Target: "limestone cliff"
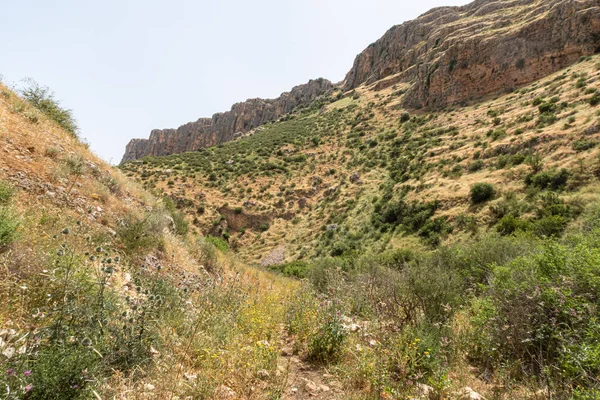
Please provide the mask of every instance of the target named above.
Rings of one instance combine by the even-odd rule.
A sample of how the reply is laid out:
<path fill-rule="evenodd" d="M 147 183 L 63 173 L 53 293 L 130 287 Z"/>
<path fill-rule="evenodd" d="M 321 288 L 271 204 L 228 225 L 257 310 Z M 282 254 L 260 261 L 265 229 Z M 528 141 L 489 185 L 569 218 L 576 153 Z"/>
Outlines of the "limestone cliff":
<path fill-rule="evenodd" d="M 541 78 L 577 61 L 579 57 L 600 52 L 600 0 L 477 0 L 465 6 L 436 8 L 416 19 L 391 28 L 384 36 L 359 54 L 345 80 L 344 89 L 350 90 L 364 84 L 370 84 L 388 78 L 378 84 L 379 88 L 404 81 L 412 84 L 404 98 L 404 105 L 409 108 L 438 108 L 514 88 Z"/>
<path fill-rule="evenodd" d="M 600 0 L 477 0 L 465 6 L 435 8 L 416 19 L 393 27 L 381 38 L 358 55 L 343 84 L 343 90 L 348 91 L 364 84 L 371 85 L 377 90 L 399 83 L 409 86 L 402 100 L 406 108 L 439 109 L 452 104 L 458 104 L 500 92 L 507 91 L 542 78 L 577 61 L 580 57 L 600 52 Z M 176 129 L 153 130 L 149 139 L 134 139 L 128 145 L 122 163 L 148 155 L 159 156 L 195 150 L 228 141 L 266 122 L 275 120 L 301 105 L 305 105 L 334 88 L 330 81 L 319 79 L 297 87 L 274 100 L 253 99 L 234 105 L 230 111 L 184 125 Z"/>
<path fill-rule="evenodd" d="M 284 93 L 276 99 L 269 100 L 259 99 L 250 99 L 244 102 L 235 104 L 228 112 L 214 114 L 211 118 L 202 118 L 196 121 L 185 124 L 176 129 L 156 129 L 151 132 L 149 139 L 134 139 L 129 142 L 121 163 L 131 161 L 148 155 L 155 156 L 161 156 L 197 150 L 201 148 L 213 146 L 234 139 L 238 134 L 247 132 L 267 122 L 275 120 L 291 111 L 296 107 L 310 104 L 315 99 L 329 92 L 333 89 L 332 83 L 324 79 L 317 79 L 295 87 L 289 92 Z"/>

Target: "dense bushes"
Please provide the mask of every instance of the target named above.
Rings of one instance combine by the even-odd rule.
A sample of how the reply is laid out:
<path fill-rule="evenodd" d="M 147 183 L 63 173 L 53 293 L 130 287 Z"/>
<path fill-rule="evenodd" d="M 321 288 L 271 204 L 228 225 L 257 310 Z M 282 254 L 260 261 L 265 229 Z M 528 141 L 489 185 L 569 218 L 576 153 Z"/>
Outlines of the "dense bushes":
<path fill-rule="evenodd" d="M 571 175 L 569 171 L 563 168 L 559 170 L 549 170 L 531 174 L 526 177 L 525 182 L 527 186 L 533 186 L 539 189 L 561 190 L 567 185 L 568 180 Z"/>
<path fill-rule="evenodd" d="M 506 368 L 516 379 L 525 379 L 532 373 L 550 380 L 556 389 L 574 385 L 590 385 L 600 371 L 600 332 L 597 328 L 600 292 L 599 236 L 596 232 L 589 236 L 577 236 L 564 245 L 549 241 L 544 244 L 540 253 L 534 256 L 521 257 L 505 266 L 497 266 L 493 269 L 491 281 L 482 298 L 473 300 L 471 307 L 474 345 L 470 353 L 471 357 L 489 368 Z"/>
<path fill-rule="evenodd" d="M 476 183 L 471 187 L 470 192 L 470 198 L 472 203 L 477 204 L 483 203 L 492 199 L 495 195 L 495 190 L 492 184 L 486 183 Z"/>
<path fill-rule="evenodd" d="M 279 265 L 274 265 L 269 267 L 272 271 L 276 271 L 284 274 L 284 275 L 301 279 L 307 277 L 310 270 L 310 264 L 304 261 L 291 261 L 293 262 L 286 263 Z"/>
<path fill-rule="evenodd" d="M 470 243 L 444 247 L 429 253 L 401 251 L 389 251 L 382 255 L 368 254 L 356 259 L 324 259 L 314 263 L 309 276 L 314 288 L 335 311 L 325 311 L 312 322 L 313 330 L 303 336 L 307 352 L 315 362 L 336 361 L 344 350 L 344 317 L 340 320 L 339 313 L 356 316 L 358 320 L 383 321 L 397 328 L 378 331 L 374 326 L 368 331 L 379 343 L 373 355 L 377 361 L 377 376 L 385 376 L 385 382 L 393 388 L 416 380 L 432 385 L 445 379 L 446 364 L 463 351 L 482 372 L 518 382 L 535 382 L 546 386 L 560 398 L 568 398 L 575 388 L 592 387 L 600 371 L 600 331 L 597 327 L 600 307 L 600 230 L 581 235 L 571 236 L 560 242 L 555 239 L 540 239 L 524 234 L 514 237 L 489 236 Z M 533 230 L 558 216 L 567 214 L 564 203 L 545 199 L 547 204 L 540 213 L 541 219 L 530 223 Z M 356 353 L 359 360 L 348 375 L 370 376 L 373 372 L 368 361 L 371 353 Z M 294 320 L 306 322 L 313 311 L 294 310 Z"/>

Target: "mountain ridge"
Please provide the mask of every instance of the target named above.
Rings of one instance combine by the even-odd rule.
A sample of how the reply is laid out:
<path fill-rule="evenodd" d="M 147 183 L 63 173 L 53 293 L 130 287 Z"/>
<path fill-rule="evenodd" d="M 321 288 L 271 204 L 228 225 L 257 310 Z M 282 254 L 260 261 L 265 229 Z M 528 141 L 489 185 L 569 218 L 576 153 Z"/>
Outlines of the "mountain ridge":
<path fill-rule="evenodd" d="M 289 92 L 285 92 L 275 99 L 266 99 L 254 98 L 234 104 L 230 111 L 215 114 L 210 118 L 201 118 L 194 122 L 187 123 L 176 129 L 158 129 L 152 130 L 149 139 L 132 139 L 127 146 L 121 163 L 134 160 L 148 155 L 160 156 L 191 151 L 216 145 L 233 139 L 267 122 L 272 121 L 290 112 L 297 107 L 307 105 L 317 98 L 327 93 L 333 89 L 333 84 L 326 79 L 318 78 L 305 84 L 296 86 Z"/>
<path fill-rule="evenodd" d="M 600 52 L 600 0 L 478 0 L 463 6 L 434 8 L 415 19 L 390 28 L 382 37 L 358 54 L 344 81 L 336 85 L 322 78 L 300 85 L 272 100 L 252 99 L 233 105 L 230 111 L 185 124 L 176 129 L 154 129 L 148 139 L 132 139 L 127 146 L 121 163 L 149 156 L 162 156 L 198 150 L 232 140 L 257 127 L 280 118 L 299 106 L 307 106 L 313 101 L 337 88 L 347 92 L 364 85 L 376 84 L 372 89 L 377 90 L 400 83 L 406 93 L 402 106 L 408 109 L 439 109 L 456 104 L 462 104 L 490 95 L 508 91 L 540 79 L 572 64 L 581 57 Z"/>

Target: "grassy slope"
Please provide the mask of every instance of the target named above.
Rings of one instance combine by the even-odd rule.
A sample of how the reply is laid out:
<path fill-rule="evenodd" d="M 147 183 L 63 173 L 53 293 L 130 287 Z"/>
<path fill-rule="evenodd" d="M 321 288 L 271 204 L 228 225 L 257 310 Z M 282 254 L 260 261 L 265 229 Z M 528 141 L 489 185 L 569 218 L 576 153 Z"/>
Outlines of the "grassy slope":
<path fill-rule="evenodd" d="M 212 245 L 184 236 L 177 236 L 169 228 L 169 213 L 162 204 L 136 184 L 92 154 L 85 145 L 57 126 L 7 88 L 0 85 L 0 193 L 15 192 L 12 196 L 0 196 L 0 228 L 4 228 L 5 216 L 19 225 L 10 244 L 0 247 L 0 369 L 0 397 L 38 399 L 93 398 L 175 398 L 180 395 L 201 398 L 220 398 L 232 389 L 242 398 L 264 398 L 282 388 L 282 378 L 275 376 L 284 302 L 297 283 L 284 278 L 249 269 L 230 256 L 220 254 Z M 142 232 L 133 231 L 135 221 L 146 221 Z M 258 370 L 266 370 L 271 378 L 261 380 L 257 375 Z"/>
<path fill-rule="evenodd" d="M 440 239 L 450 241 L 492 228 L 504 214 L 497 209 L 519 208 L 517 215 L 527 219 L 543 207 L 544 198 L 523 183 L 532 170 L 527 164 L 529 159 L 540 157 L 543 171 L 566 168 L 570 175 L 569 184 L 558 193 L 564 201 L 577 207 L 596 198 L 598 154 L 596 146 L 600 132 L 587 129 L 598 125 L 599 107 L 590 105 L 600 74 L 600 59 L 596 56 L 510 94 L 437 113 L 417 113 L 407 122 L 399 122 L 404 110 L 398 107 L 402 96 L 402 84 L 377 92 L 363 86 L 357 92 L 321 108 L 317 105 L 282 121 L 258 129 L 249 137 L 199 152 L 133 162 L 122 167 L 125 173 L 140 180 L 147 188 L 181 199 L 180 205 L 203 234 L 230 233 L 234 245 L 247 260 L 259 260 L 281 244 L 285 244 L 287 260 L 331 254 L 349 254 L 369 248 L 423 247 Z M 431 219 L 445 216 L 454 234 L 448 237 L 443 230 L 420 233 L 425 240 L 418 239 L 399 224 L 383 227 L 372 223 L 375 206 L 385 195 L 421 203 L 438 201 L 439 205 Z M 473 206 L 469 200 L 469 187 L 478 182 L 491 182 L 497 190 L 496 200 L 482 206 Z M 554 104 L 552 113 L 541 116 L 539 98 L 546 104 Z M 354 173 L 359 174 L 362 185 L 353 184 L 349 178 Z M 267 222 L 270 229 L 261 228 L 256 220 Z M 308 205 L 300 208 L 300 198 Z"/>

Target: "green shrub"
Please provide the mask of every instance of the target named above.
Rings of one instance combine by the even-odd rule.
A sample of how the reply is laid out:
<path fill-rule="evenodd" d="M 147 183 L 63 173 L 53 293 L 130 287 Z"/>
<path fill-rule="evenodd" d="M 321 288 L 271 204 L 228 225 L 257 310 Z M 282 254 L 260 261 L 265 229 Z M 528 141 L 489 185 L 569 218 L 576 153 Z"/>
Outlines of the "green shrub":
<path fill-rule="evenodd" d="M 519 231 L 527 231 L 531 229 L 531 223 L 513 215 L 506 215 L 501 218 L 496 227 L 497 232 L 504 236 L 510 235 L 515 233 Z"/>
<path fill-rule="evenodd" d="M 330 308 L 326 312 L 318 330 L 309 339 L 309 352 L 308 356 L 311 361 L 322 363 L 330 363 L 338 360 L 341 354 L 346 335 L 338 312 Z"/>
<path fill-rule="evenodd" d="M 557 108 L 556 104 L 550 102 L 547 102 L 540 104 L 538 108 L 540 113 L 540 114 L 549 113 L 555 113 L 557 109 Z"/>
<path fill-rule="evenodd" d="M 9 208 L 0 205 L 0 252 L 12 243 L 18 236 L 18 229 L 20 225 L 20 221 Z"/>
<path fill-rule="evenodd" d="M 174 223 L 174 230 L 176 234 L 182 236 L 186 235 L 189 229 L 189 224 L 185 218 L 185 214 L 178 210 L 173 199 L 169 197 L 165 197 L 163 200 L 166 209 L 169 213 Z"/>
<path fill-rule="evenodd" d="M 484 166 L 484 162 L 481 160 L 476 160 L 468 165 L 468 168 L 467 168 L 469 172 L 475 172 L 481 170 Z"/>
<path fill-rule="evenodd" d="M 194 251 L 199 262 L 207 271 L 212 272 L 216 270 L 217 264 L 217 251 L 216 247 L 205 238 L 200 238 L 196 241 L 196 245 L 193 251 Z"/>
<path fill-rule="evenodd" d="M 527 379 L 532 374 L 556 385 L 569 387 L 591 384 L 600 371 L 600 338 L 597 301 L 600 295 L 600 258 L 598 254 L 598 231 L 589 236 L 574 238 L 571 245 L 561 245 L 551 240 L 545 242 L 542 252 L 534 256 L 519 258 L 507 265 L 494 268 L 490 285 L 483 298 L 474 300 L 470 306 L 473 328 L 469 353 L 471 359 L 492 370 L 512 365 L 512 379 Z"/>
<path fill-rule="evenodd" d="M 599 92 L 595 92 L 593 96 L 589 98 L 589 100 L 588 101 L 591 106 L 598 106 L 596 105 L 600 104 L 600 94 Z"/>
<path fill-rule="evenodd" d="M 580 139 L 572 143 L 572 149 L 579 152 L 588 150 L 593 148 L 597 146 L 597 142 L 593 140 Z"/>
<path fill-rule="evenodd" d="M 533 226 L 533 230 L 536 235 L 542 237 L 546 237 L 559 236 L 563 233 L 567 226 L 568 220 L 564 216 L 560 215 L 551 215 L 542 218 L 534 222 Z"/>
<path fill-rule="evenodd" d="M 287 276 L 296 278 L 300 279 L 307 278 L 311 267 L 310 263 L 298 260 L 300 261 L 294 261 L 287 263 L 279 265 L 273 265 L 268 268 L 270 269 L 279 272 Z"/>
<path fill-rule="evenodd" d="M 553 170 L 543 171 L 535 174 L 531 174 L 526 177 L 525 182 L 527 186 L 533 186 L 543 190 L 547 189 L 554 190 L 559 190 L 563 189 L 566 185 L 569 179 L 571 174 L 565 168 L 558 170 Z"/>
<path fill-rule="evenodd" d="M 132 256 L 148 251 L 156 246 L 160 243 L 162 236 L 162 228 L 167 225 L 165 220 L 160 221 L 156 219 L 151 215 L 147 215 L 142 219 L 138 219 L 131 216 L 127 217 L 120 225 L 117 230 L 117 236 L 121 242 L 126 253 Z"/>
<path fill-rule="evenodd" d="M 555 123 L 557 119 L 556 115 L 554 113 L 546 112 L 547 113 L 540 114 L 536 125 L 540 127 L 551 125 Z"/>
<path fill-rule="evenodd" d="M 7 205 L 10 201 L 12 198 L 14 194 L 14 189 L 8 184 L 4 182 L 0 181 L 0 206 L 3 205 Z"/>
<path fill-rule="evenodd" d="M 20 91 L 21 96 L 50 119 L 56 122 L 61 127 L 74 136 L 77 137 L 79 129 L 76 121 L 71 110 L 63 108 L 60 104 L 54 97 L 54 93 L 47 87 L 42 87 L 32 79 L 26 79 L 26 86 L 22 89 Z"/>
<path fill-rule="evenodd" d="M 213 245 L 214 247 L 223 252 L 227 252 L 229 249 L 229 245 L 226 240 L 223 239 L 218 237 L 210 236 L 210 235 L 205 238 L 205 241 Z"/>
<path fill-rule="evenodd" d="M 480 182 L 475 184 L 471 187 L 470 194 L 470 199 L 473 204 L 480 204 L 488 201 L 492 199 L 495 195 L 495 190 L 492 184 Z"/>

